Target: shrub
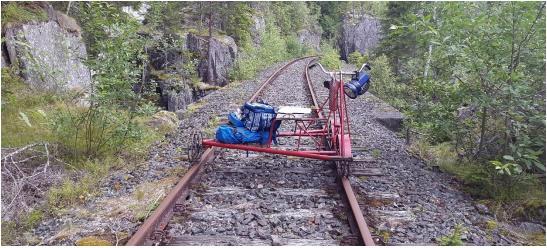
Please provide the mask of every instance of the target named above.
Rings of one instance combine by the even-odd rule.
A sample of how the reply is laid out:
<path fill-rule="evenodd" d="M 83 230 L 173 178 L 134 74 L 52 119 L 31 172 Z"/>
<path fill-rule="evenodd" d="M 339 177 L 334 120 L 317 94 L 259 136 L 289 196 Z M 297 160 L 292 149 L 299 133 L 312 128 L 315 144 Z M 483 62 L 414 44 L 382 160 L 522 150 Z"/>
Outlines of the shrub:
<path fill-rule="evenodd" d="M 458 225 L 456 225 L 454 230 L 452 234 L 441 238 L 440 240 L 440 244 L 443 246 L 459 246 L 463 245 L 463 242 L 461 241 L 462 227 L 459 223 Z"/>
<path fill-rule="evenodd" d="M 268 24 L 265 32 L 260 36 L 262 37 L 260 46 L 257 48 L 251 46 L 244 48 L 243 53 L 237 58 L 234 69 L 230 74 L 230 78 L 233 80 L 242 80 L 252 78 L 260 70 L 270 65 L 287 59 L 291 57 L 287 50 L 287 46 L 286 42 L 276 27 L 270 24 Z"/>
<path fill-rule="evenodd" d="M 134 115 L 125 111 L 98 106 L 92 106 L 86 109 L 75 109 L 65 108 L 56 112 L 52 119 L 51 124 L 52 129 L 55 139 L 61 146 L 61 148 L 69 158 L 78 160 L 90 158 L 101 158 L 107 155 L 111 155 L 126 147 L 127 143 L 138 139 L 142 135 L 142 130 L 135 124 Z"/>
<path fill-rule="evenodd" d="M 359 68 L 363 64 L 370 61 L 368 61 L 369 57 L 367 54 L 363 55 L 358 51 L 354 51 L 348 55 L 348 62 L 354 65 Z"/>
<path fill-rule="evenodd" d="M 408 88 L 406 84 L 399 82 L 393 72 L 388 59 L 385 55 L 381 55 L 374 58 L 369 62 L 372 68 L 371 73 L 372 79 L 371 92 L 386 101 L 394 107 L 400 110 L 406 110 L 408 106 L 406 99 L 396 96 L 404 96 Z M 359 66 L 366 61 L 366 56 L 356 58 L 357 62 L 356 66 Z"/>
<path fill-rule="evenodd" d="M 321 53 L 322 51 L 321 59 L 320 63 L 324 66 L 329 70 L 337 70 L 340 68 L 341 64 L 340 57 L 338 51 L 334 48 L 326 43 L 321 44 Z"/>
<path fill-rule="evenodd" d="M 6 4 L 2 4 L 1 19 L 2 17 L 2 28 L 8 23 L 26 23 L 32 21 L 46 21 L 48 17 L 46 12 L 38 4 L 34 3 L 29 3 L 11 2 Z"/>

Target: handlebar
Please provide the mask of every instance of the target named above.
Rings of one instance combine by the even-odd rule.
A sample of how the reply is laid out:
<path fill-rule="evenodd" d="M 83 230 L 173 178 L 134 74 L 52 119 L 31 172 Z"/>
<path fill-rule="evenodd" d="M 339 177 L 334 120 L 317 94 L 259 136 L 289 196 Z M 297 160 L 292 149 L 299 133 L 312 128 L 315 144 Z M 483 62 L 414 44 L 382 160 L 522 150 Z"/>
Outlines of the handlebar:
<path fill-rule="evenodd" d="M 339 75 L 349 75 L 351 76 L 356 74 L 356 72 L 354 70 L 353 72 L 341 71 L 341 70 L 336 72 L 332 71 L 329 71 L 325 70 L 323 66 L 322 66 L 319 62 L 315 63 L 308 67 L 311 69 L 317 65 L 319 65 L 319 66 L 324 73 L 329 75 L 332 79 L 334 79 L 334 75 L 338 74 Z M 359 73 L 365 68 L 367 68 L 367 70 L 371 70 L 371 68 L 369 64 L 365 62 L 357 72 L 358 73 Z"/>

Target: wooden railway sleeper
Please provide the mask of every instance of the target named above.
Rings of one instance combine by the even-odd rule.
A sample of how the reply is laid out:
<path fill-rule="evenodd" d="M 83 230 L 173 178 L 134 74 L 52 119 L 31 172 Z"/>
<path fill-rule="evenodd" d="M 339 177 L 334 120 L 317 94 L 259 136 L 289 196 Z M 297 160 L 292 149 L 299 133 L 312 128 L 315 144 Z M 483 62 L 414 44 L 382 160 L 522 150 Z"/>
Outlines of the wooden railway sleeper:
<path fill-rule="evenodd" d="M 183 212 L 185 208 L 183 203 L 175 203 L 174 207 L 173 208 L 173 212 L 179 214 Z"/>

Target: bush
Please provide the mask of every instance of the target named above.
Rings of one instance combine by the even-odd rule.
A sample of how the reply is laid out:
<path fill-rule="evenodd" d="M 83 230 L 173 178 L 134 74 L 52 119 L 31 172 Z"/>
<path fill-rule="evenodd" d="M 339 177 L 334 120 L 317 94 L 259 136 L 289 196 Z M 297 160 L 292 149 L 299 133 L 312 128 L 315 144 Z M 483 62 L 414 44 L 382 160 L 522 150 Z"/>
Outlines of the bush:
<path fill-rule="evenodd" d="M 287 51 L 287 46 L 286 42 L 276 27 L 270 24 L 268 24 L 265 32 L 260 36 L 262 37 L 260 46 L 257 48 L 251 46 L 244 48 L 243 54 L 240 54 L 236 61 L 234 69 L 230 74 L 230 78 L 233 80 L 243 80 L 252 78 L 260 70 L 275 63 L 288 59 L 290 55 Z"/>
<path fill-rule="evenodd" d="M 322 52 L 320 63 L 329 70 L 337 70 L 340 68 L 341 64 L 340 57 L 338 51 L 334 48 L 326 43 L 321 44 L 321 54 Z"/>
<path fill-rule="evenodd" d="M 409 87 L 405 84 L 400 82 L 394 74 L 388 59 L 385 55 L 381 55 L 374 58 L 369 62 L 372 68 L 371 73 L 372 78 L 371 91 L 372 93 L 386 101 L 394 107 L 400 110 L 404 110 L 408 109 L 408 105 L 406 99 L 399 96 L 404 96 Z M 357 57 L 357 63 L 362 63 L 366 62 L 366 56 Z M 361 64 L 354 64 L 357 65 Z"/>
<path fill-rule="evenodd" d="M 2 28 L 8 23 L 26 23 L 32 21 L 46 21 L 48 17 L 46 12 L 38 4 L 34 3 L 29 3 L 11 2 L 6 4 L 2 4 L 1 19 L 2 17 Z"/>
<path fill-rule="evenodd" d="M 141 137 L 142 131 L 136 124 L 134 119 L 134 115 L 128 112 L 99 106 L 92 106 L 86 109 L 70 109 L 66 108 L 56 112 L 51 121 L 51 126 L 55 140 L 59 143 L 61 148 L 69 158 L 77 160 L 85 159 L 100 158 L 113 154 L 125 148 L 128 142 L 137 140 Z"/>
<path fill-rule="evenodd" d="M 445 246 L 459 246 L 463 245 L 463 242 L 461 241 L 462 227 L 459 223 L 458 225 L 456 225 L 454 230 L 452 234 L 441 238 L 440 241 L 440 245 Z"/>
<path fill-rule="evenodd" d="M 413 145 L 412 151 L 414 151 L 431 166 L 438 166 L 444 172 L 452 174 L 462 182 L 464 190 L 473 196 L 482 199 L 491 199 L 492 203 L 496 209 L 496 215 L 500 218 L 510 219 L 510 217 L 516 217 L 528 219 L 544 219 L 545 215 L 544 211 L 545 205 L 545 186 L 543 181 L 531 174 L 523 173 L 516 175 L 501 174 L 492 166 L 475 161 L 464 160 L 459 158 L 452 143 L 445 143 L 432 146 L 422 141 Z"/>
<path fill-rule="evenodd" d="M 369 57 L 367 54 L 363 55 L 358 51 L 354 51 L 348 55 L 348 62 L 354 65 L 359 68 L 360 67 L 365 63 L 368 62 Z"/>

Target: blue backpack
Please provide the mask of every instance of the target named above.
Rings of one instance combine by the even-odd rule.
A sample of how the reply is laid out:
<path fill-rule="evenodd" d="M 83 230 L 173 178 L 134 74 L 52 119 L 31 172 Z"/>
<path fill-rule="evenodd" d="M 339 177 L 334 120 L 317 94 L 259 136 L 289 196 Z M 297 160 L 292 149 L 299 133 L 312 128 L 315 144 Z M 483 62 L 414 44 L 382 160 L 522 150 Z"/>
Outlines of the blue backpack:
<path fill-rule="evenodd" d="M 272 124 L 273 119 L 275 119 L 276 115 L 275 109 L 271 105 L 260 103 L 252 103 L 246 102 L 242 108 L 243 112 L 242 122 L 244 123 L 245 128 L 253 132 L 269 130 Z"/>

